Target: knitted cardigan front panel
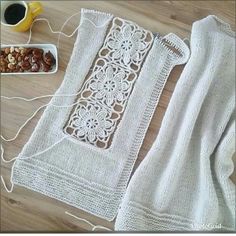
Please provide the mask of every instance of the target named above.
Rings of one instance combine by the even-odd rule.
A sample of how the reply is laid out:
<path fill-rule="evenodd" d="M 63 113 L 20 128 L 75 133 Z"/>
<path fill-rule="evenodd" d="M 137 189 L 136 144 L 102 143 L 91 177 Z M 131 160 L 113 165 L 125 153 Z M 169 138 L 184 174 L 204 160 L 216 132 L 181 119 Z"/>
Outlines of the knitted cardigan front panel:
<path fill-rule="evenodd" d="M 154 34 L 132 22 L 105 13 L 82 9 L 81 14 L 81 25 L 67 69 L 63 82 L 56 94 L 75 94 L 81 91 L 80 96 L 54 96 L 43 114 L 32 135 L 14 164 L 12 179 L 13 183 L 33 190 L 54 198 L 108 220 L 113 220 L 116 215 L 123 196 L 142 142 L 166 81 L 171 70 L 175 65 L 185 63 L 189 56 L 189 49 L 182 40 L 172 33 L 163 37 Z M 178 56 L 170 47 L 178 51 Z M 171 45 L 166 46 L 164 41 Z M 76 102 L 75 107 L 70 105 Z"/>
<path fill-rule="evenodd" d="M 193 24 L 191 39 L 191 56 L 178 81 L 161 126 L 158 136 L 148 154 L 131 179 L 117 218 L 115 228 L 122 231 L 178 231 L 195 230 L 206 231 L 235 230 L 235 186 L 230 178 L 234 168 L 232 158 L 235 151 L 235 34 L 226 23 L 214 16 L 210 16 Z"/>

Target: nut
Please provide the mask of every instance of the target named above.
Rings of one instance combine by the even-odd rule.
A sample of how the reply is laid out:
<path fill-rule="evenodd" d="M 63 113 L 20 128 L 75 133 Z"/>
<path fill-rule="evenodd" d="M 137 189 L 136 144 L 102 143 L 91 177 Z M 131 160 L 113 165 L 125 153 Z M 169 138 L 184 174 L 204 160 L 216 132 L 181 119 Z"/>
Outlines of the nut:
<path fill-rule="evenodd" d="M 15 52 L 19 53 L 20 52 L 19 48 L 15 48 Z"/>
<path fill-rule="evenodd" d="M 4 50 L 1 50 L 1 57 L 4 57 L 6 55 Z"/>
<path fill-rule="evenodd" d="M 1 73 L 5 73 L 6 71 L 6 67 L 4 66 L 0 66 L 0 71 Z"/>
<path fill-rule="evenodd" d="M 21 62 L 22 60 L 22 56 L 19 56 L 17 59 L 18 62 Z"/>
<path fill-rule="evenodd" d="M 15 58 L 14 57 L 10 57 L 12 58 L 8 59 L 10 63 L 15 64 L 16 62 Z"/>
<path fill-rule="evenodd" d="M 7 57 L 9 61 L 12 57 L 12 54 L 9 53 Z"/>
<path fill-rule="evenodd" d="M 7 64 L 6 60 L 2 57 L 0 59 L 0 65 L 3 66 Z"/>
<path fill-rule="evenodd" d="M 14 47 L 12 45 L 10 48 L 10 53 L 13 53 L 14 51 Z"/>
<path fill-rule="evenodd" d="M 15 69 L 15 65 L 11 63 L 10 64 L 9 62 L 8 67 L 10 70 L 14 70 Z"/>
<path fill-rule="evenodd" d="M 9 54 L 10 52 L 10 48 L 8 47 L 4 49 L 5 54 Z"/>
<path fill-rule="evenodd" d="M 21 49 L 23 50 L 20 50 L 21 55 L 24 55 L 26 50 L 25 49 Z"/>
<path fill-rule="evenodd" d="M 19 47 L 20 53 L 21 55 L 25 54 L 26 49 L 22 47 Z"/>
<path fill-rule="evenodd" d="M 20 53 L 16 53 L 15 58 L 18 62 L 18 59 L 20 55 Z"/>

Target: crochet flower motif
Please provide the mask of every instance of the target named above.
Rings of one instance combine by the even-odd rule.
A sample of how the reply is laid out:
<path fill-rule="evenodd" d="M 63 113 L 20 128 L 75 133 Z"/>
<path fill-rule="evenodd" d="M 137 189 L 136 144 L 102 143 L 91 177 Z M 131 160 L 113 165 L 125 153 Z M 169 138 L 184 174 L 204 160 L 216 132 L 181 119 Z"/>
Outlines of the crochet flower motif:
<path fill-rule="evenodd" d="M 107 119 L 107 112 L 106 110 L 102 108 L 98 111 L 94 106 L 90 104 L 88 107 L 82 106 L 80 106 L 71 122 L 71 125 L 74 129 L 74 133 L 77 138 L 85 138 L 91 143 L 95 142 L 98 139 L 105 139 L 110 133 L 112 129 L 112 121 Z"/>
<path fill-rule="evenodd" d="M 130 25 L 126 24 L 120 31 L 116 29 L 115 31 L 114 29 L 114 37 L 110 38 L 107 43 L 110 48 L 114 50 L 114 52 L 112 56 L 114 59 L 120 59 L 122 58 L 125 65 L 126 65 L 130 64 L 133 60 L 135 61 L 139 60 L 140 55 L 139 54 L 139 50 L 143 50 L 147 47 L 143 39 L 142 40 L 143 34 L 139 31 L 137 31 L 130 26 Z"/>
<path fill-rule="evenodd" d="M 125 93 L 128 91 L 131 86 L 125 78 L 125 76 L 126 76 L 124 71 L 114 72 L 112 66 L 108 66 L 105 71 L 101 71 L 96 75 L 97 79 L 93 81 L 90 85 L 91 89 L 96 92 L 95 98 L 96 96 L 96 98 L 101 100 L 102 99 L 105 101 L 108 106 L 110 106 L 116 101 L 120 103 L 124 101 L 126 97 Z"/>

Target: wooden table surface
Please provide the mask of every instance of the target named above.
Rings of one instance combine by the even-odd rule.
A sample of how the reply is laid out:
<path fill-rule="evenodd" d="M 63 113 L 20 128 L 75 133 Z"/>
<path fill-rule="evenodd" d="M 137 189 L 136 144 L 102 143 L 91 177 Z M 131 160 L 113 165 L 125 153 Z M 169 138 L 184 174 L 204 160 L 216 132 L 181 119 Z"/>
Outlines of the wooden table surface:
<path fill-rule="evenodd" d="M 155 32 L 159 32 L 163 35 L 172 32 L 183 38 L 190 37 L 191 27 L 193 22 L 203 18 L 210 14 L 216 15 L 231 24 L 233 30 L 235 30 L 235 1 L 117 1 L 43 1 L 44 11 L 41 17 L 47 18 L 50 22 L 54 30 L 59 30 L 66 19 L 73 14 L 80 11 L 80 8 L 86 8 L 109 12 L 113 14 L 136 22 L 145 28 Z M 108 222 L 85 212 L 53 199 L 21 187 L 15 186 L 13 192 L 8 195 L 1 184 L 1 231 L 29 231 L 40 232 L 44 231 L 57 232 L 79 232 L 90 231 L 91 227 L 88 224 L 72 218 L 64 213 L 66 210 L 88 220 L 95 224 L 103 225 L 112 229 L 115 222 Z M 70 38 L 61 37 L 59 53 L 59 69 L 57 73 L 53 75 L 39 76 L 35 75 L 13 76 L 1 76 L 1 94 L 7 96 L 14 96 L 33 97 L 48 94 L 53 94 L 60 85 L 63 79 L 66 67 L 73 47 L 76 35 Z M 13 137 L 20 126 L 39 106 L 49 101 L 48 99 L 44 99 L 30 103 L 15 100 L 7 101 L 2 99 L 1 108 L 1 133 L 8 137 Z M 173 70 L 164 90 L 140 152 L 136 167 L 144 157 L 151 146 L 158 132 L 163 117 L 176 83 L 183 67 L 179 66 Z M 5 150 L 5 157 L 9 159 L 15 157 L 19 153 L 23 146 L 27 141 L 41 115 L 39 113 L 22 132 L 14 142 L 7 143 L 3 142 Z M 48 26 L 45 22 L 38 22 L 34 24 L 33 32 L 32 43 L 56 43 L 58 35 L 50 33 Z M 18 33 L 10 31 L 8 28 L 2 26 L 1 31 L 1 44 L 12 44 L 25 43 L 28 38 L 28 33 Z M 78 26 L 80 15 L 76 15 L 65 28 L 64 32 L 68 34 L 72 32 Z M 8 185 L 10 185 L 9 181 L 11 168 L 11 164 L 5 164 L 1 163 L 1 173 L 4 177 Z"/>

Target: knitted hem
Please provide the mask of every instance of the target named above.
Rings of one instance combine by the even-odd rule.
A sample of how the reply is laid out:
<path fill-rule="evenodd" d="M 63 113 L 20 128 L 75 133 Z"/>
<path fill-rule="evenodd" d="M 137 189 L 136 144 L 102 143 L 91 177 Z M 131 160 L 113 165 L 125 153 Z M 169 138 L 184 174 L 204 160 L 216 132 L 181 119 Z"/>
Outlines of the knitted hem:
<path fill-rule="evenodd" d="M 77 177 L 73 175 L 63 171 L 56 167 L 34 159 L 30 163 L 23 160 L 18 160 L 16 164 L 17 164 L 13 170 L 14 172 L 12 180 L 14 184 L 25 187 L 29 189 L 43 194 L 61 201 L 72 206 L 79 208 L 83 210 L 96 216 L 101 217 L 109 221 L 112 221 L 117 212 L 119 200 L 120 197 L 117 188 L 113 189 L 91 182 L 80 177 Z"/>
<path fill-rule="evenodd" d="M 233 231 L 235 229 L 224 226 L 221 224 L 212 224 L 196 223 L 189 219 L 180 216 L 169 214 L 163 213 L 159 213 L 143 206 L 140 204 L 133 202 L 125 203 L 125 207 L 122 207 L 119 211 L 119 216 L 116 221 L 115 228 L 116 231 L 129 231 L 150 232 L 148 231 L 157 232 L 169 231 L 171 232 L 182 231 L 180 232 L 187 231 L 213 231 L 217 232 L 228 231 Z"/>

